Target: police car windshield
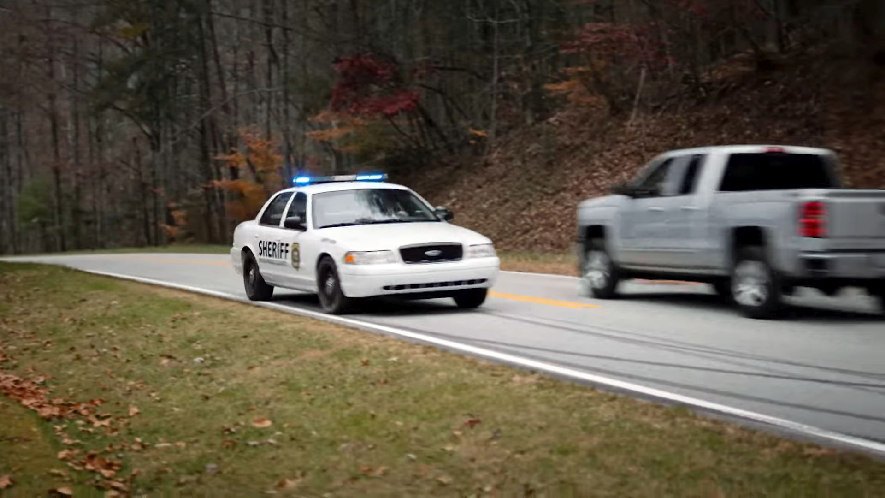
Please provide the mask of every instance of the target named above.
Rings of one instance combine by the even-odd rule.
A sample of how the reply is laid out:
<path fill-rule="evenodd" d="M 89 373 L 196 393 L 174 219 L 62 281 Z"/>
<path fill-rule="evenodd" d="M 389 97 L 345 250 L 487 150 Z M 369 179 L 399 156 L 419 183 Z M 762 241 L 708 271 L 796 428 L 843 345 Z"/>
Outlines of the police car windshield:
<path fill-rule="evenodd" d="M 355 189 L 349 190 L 321 193 L 313 196 L 313 217 L 314 225 L 317 229 L 345 226 L 398 223 L 429 222 L 436 222 L 440 221 L 429 207 L 410 191 L 399 189 Z"/>

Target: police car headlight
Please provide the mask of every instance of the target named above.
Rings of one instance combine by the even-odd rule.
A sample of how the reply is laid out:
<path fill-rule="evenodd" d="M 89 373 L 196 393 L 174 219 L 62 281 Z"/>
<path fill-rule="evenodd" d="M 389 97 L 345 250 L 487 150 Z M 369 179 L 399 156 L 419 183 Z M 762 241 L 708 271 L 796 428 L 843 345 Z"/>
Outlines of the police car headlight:
<path fill-rule="evenodd" d="M 477 258 L 496 257 L 496 252 L 492 243 L 487 244 L 478 244 L 469 246 L 467 252 L 467 258 Z"/>
<path fill-rule="evenodd" d="M 363 265 L 396 263 L 396 259 L 393 251 L 387 250 L 381 251 L 358 251 L 345 253 L 344 262 L 351 265 Z"/>

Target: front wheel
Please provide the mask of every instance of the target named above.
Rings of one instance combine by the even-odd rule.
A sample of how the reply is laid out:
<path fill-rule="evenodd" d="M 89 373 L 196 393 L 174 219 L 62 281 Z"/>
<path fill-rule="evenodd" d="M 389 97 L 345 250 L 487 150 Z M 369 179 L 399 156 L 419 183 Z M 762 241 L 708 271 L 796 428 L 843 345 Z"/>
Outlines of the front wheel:
<path fill-rule="evenodd" d="M 332 314 L 342 314 L 349 310 L 352 306 L 354 300 L 344 295 L 335 263 L 329 258 L 324 258 L 319 264 L 317 274 L 318 278 L 317 282 L 319 299 L 321 306 L 324 312 Z"/>
<path fill-rule="evenodd" d="M 471 289 L 462 291 L 461 291 L 454 295 L 453 299 L 458 307 L 464 309 L 474 309 L 480 307 L 486 299 L 488 293 L 488 289 Z"/>
<path fill-rule="evenodd" d="M 731 290 L 732 298 L 746 317 L 756 319 L 770 319 L 778 316 L 782 308 L 782 288 L 776 273 L 767 261 L 762 248 L 754 247 L 742 249 L 739 253 L 732 272 L 731 283 Z"/>
<path fill-rule="evenodd" d="M 617 287 L 620 281 L 620 277 L 618 269 L 609 255 L 602 240 L 595 240 L 590 243 L 586 253 L 582 278 L 584 285 L 588 288 L 593 296 L 600 299 L 610 299 L 616 297 L 617 293 Z"/>
<path fill-rule="evenodd" d="M 269 301 L 272 296 L 274 287 L 270 285 L 263 279 L 258 265 L 254 258 L 251 254 L 245 254 L 244 259 L 243 277 L 245 293 L 250 301 Z"/>

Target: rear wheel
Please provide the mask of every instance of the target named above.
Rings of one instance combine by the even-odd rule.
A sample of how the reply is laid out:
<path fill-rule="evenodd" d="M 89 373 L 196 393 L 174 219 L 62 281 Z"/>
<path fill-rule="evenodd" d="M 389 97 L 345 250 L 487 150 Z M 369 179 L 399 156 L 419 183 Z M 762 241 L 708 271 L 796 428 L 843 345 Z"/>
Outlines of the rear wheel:
<path fill-rule="evenodd" d="M 243 278 L 245 291 L 249 300 L 254 301 L 267 301 L 271 299 L 274 288 L 265 281 L 261 275 L 260 270 L 257 263 L 252 255 L 247 253 L 244 257 Z"/>
<path fill-rule="evenodd" d="M 590 291 L 593 296 L 600 299 L 610 299 L 616 297 L 620 276 L 619 271 L 606 250 L 604 240 L 597 239 L 589 242 L 585 258 L 582 279 L 584 284 Z"/>
<path fill-rule="evenodd" d="M 339 314 L 347 312 L 352 306 L 354 300 L 344 295 L 335 263 L 329 258 L 324 258 L 319 264 L 317 273 L 318 279 L 317 281 L 319 298 L 322 309 L 327 313 L 334 314 Z"/>
<path fill-rule="evenodd" d="M 459 308 L 466 309 L 474 309 L 480 307 L 486 299 L 488 293 L 488 289 L 472 289 L 459 292 L 452 297 Z"/>
<path fill-rule="evenodd" d="M 770 319 L 778 316 L 782 308 L 782 288 L 776 273 L 767 261 L 763 249 L 758 247 L 752 247 L 739 250 L 733 269 L 731 281 L 731 296 L 746 317 L 757 319 Z"/>

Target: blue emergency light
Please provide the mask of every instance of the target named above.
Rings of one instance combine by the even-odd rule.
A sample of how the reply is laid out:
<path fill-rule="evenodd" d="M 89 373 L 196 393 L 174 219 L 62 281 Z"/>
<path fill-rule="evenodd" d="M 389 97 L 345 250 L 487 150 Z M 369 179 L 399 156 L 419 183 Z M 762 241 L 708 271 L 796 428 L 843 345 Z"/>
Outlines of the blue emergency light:
<path fill-rule="evenodd" d="M 349 182 L 359 181 L 364 182 L 382 182 L 388 179 L 387 173 L 360 173 L 353 175 L 342 175 L 317 177 L 305 176 L 297 176 L 293 178 L 293 183 L 297 186 L 303 186 L 326 183 Z"/>

